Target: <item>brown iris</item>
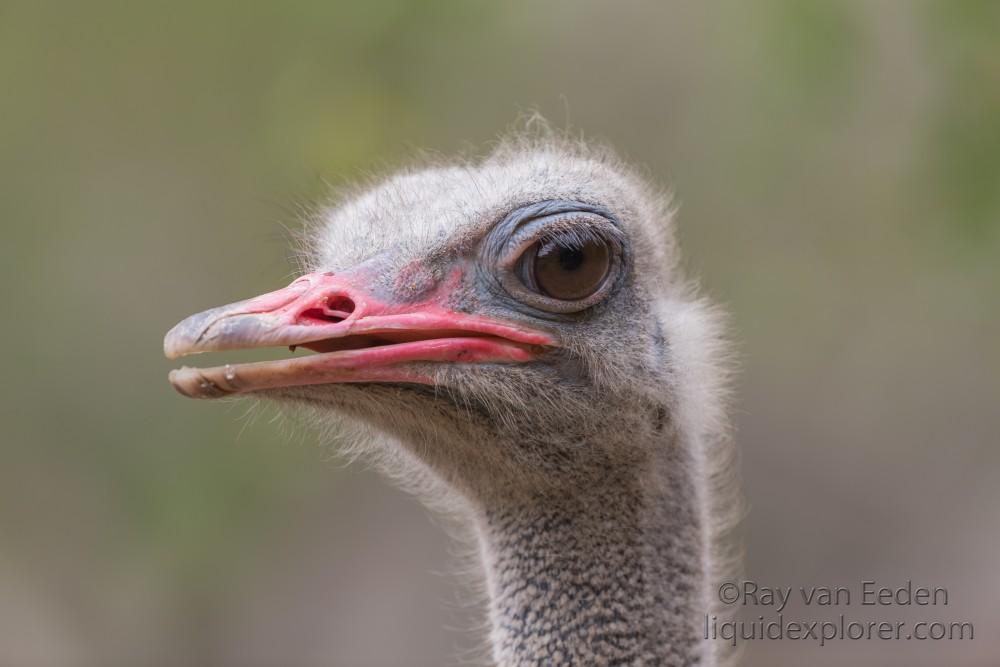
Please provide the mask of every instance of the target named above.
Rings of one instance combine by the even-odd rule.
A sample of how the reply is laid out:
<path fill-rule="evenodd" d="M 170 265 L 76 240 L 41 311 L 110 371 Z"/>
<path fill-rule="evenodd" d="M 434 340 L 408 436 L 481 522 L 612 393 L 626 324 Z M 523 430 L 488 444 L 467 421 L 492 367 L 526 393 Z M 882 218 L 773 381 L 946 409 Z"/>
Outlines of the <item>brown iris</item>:
<path fill-rule="evenodd" d="M 552 241 L 540 243 L 535 246 L 529 267 L 531 280 L 540 292 L 552 298 L 567 301 L 575 301 L 583 299 L 595 293 L 603 284 L 609 272 L 611 261 L 610 253 L 607 243 L 599 239 L 589 239 L 571 244 L 560 244 Z"/>

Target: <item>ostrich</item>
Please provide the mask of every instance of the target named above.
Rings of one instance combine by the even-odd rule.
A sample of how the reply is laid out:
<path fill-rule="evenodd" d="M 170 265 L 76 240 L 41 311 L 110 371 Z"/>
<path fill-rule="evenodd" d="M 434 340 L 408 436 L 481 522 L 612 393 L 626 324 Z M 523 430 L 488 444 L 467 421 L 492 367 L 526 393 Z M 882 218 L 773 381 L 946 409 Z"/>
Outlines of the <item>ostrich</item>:
<path fill-rule="evenodd" d="M 481 159 L 408 170 L 349 195 L 343 203 L 324 210 L 302 236 L 308 256 L 305 274 L 283 289 L 191 316 L 168 332 L 164 345 L 167 358 L 212 351 L 279 346 L 313 351 L 271 361 L 171 371 L 170 382 L 185 397 L 210 398 L 247 394 L 305 407 L 322 423 L 355 425 L 367 450 L 395 477 L 434 508 L 454 514 L 473 537 L 487 599 L 492 659 L 497 665 L 718 665 L 731 659 L 724 648 L 705 638 L 706 617 L 724 613 L 714 603 L 716 582 L 733 577 L 739 560 L 730 535 L 740 513 L 733 453 L 725 421 L 726 365 L 719 316 L 680 272 L 669 199 L 606 149 L 548 136 L 509 137 Z"/>

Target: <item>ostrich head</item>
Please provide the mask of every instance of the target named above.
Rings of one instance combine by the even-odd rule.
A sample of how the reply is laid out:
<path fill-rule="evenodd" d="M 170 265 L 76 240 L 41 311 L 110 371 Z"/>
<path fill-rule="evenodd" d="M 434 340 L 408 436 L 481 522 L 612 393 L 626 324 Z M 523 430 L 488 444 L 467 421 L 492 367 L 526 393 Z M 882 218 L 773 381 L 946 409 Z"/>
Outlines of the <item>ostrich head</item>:
<path fill-rule="evenodd" d="M 170 358 L 205 351 L 268 346 L 302 346 L 318 354 L 271 362 L 174 371 L 170 380 L 181 393 L 199 398 L 249 392 L 306 403 L 360 418 L 390 433 L 420 459 L 464 493 L 476 497 L 494 490 L 578 484 L 648 458 L 634 428 L 663 429 L 669 420 L 670 356 L 660 307 L 672 288 L 673 251 L 664 201 L 609 157 L 550 145 L 526 150 L 510 147 L 480 164 L 428 169 L 399 175 L 329 212 L 308 239 L 312 270 L 282 290 L 189 317 L 168 333 L 165 349 Z M 622 430 L 634 436 L 623 444 Z"/>
<path fill-rule="evenodd" d="M 245 393 L 311 407 L 314 414 L 358 421 L 388 437 L 374 439 L 375 452 L 396 461 L 395 473 L 427 481 L 476 515 L 485 539 L 495 628 L 494 653 L 504 665 L 549 659 L 552 649 L 586 662 L 597 657 L 619 660 L 628 642 L 641 642 L 634 655 L 673 655 L 676 661 L 643 664 L 695 664 L 693 612 L 703 600 L 708 522 L 706 450 L 722 424 L 715 319 L 678 273 L 668 200 L 608 153 L 553 140 L 513 140 L 479 162 L 419 169 L 396 175 L 325 211 L 303 240 L 310 258 L 307 272 L 284 289 L 191 316 L 168 332 L 164 348 L 169 358 L 210 351 L 276 346 L 303 347 L 313 352 L 272 361 L 173 371 L 170 380 L 180 393 L 202 399 Z M 586 635 L 587 622 L 566 619 L 603 600 L 613 620 L 641 598 L 649 602 L 623 625 L 600 630 L 608 646 L 596 650 Z M 579 636 L 532 640 L 523 629 L 523 618 L 545 616 L 583 589 L 594 594 L 552 622 L 572 628 Z M 614 635 L 634 623 L 648 628 L 641 638 Z M 592 572 L 583 585 L 551 572 Z M 519 594 L 526 579 L 542 591 L 535 600 Z M 665 638 L 664 613 L 680 628 Z M 619 579 L 600 584 L 610 567 Z"/>

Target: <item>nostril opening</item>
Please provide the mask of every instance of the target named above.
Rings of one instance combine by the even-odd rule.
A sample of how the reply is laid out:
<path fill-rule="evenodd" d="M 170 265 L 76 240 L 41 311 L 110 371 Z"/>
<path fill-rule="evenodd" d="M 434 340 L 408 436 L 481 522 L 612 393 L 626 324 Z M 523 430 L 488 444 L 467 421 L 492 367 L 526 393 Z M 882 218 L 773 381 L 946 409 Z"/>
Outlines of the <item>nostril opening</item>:
<path fill-rule="evenodd" d="M 355 304 L 352 299 L 342 295 L 337 295 L 326 300 L 326 312 L 334 314 L 339 314 L 343 317 L 349 316 L 355 310 Z"/>
<path fill-rule="evenodd" d="M 302 312 L 298 318 L 300 324 L 339 323 L 351 315 L 355 309 L 355 301 L 342 294 L 324 298 L 323 306 L 311 308 Z"/>

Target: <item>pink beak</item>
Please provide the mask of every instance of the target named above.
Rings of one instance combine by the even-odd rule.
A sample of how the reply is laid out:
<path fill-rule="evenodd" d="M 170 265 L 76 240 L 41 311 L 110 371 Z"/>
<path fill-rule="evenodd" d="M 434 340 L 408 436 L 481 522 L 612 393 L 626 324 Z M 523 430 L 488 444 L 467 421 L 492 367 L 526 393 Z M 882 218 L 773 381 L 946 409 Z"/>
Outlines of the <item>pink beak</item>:
<path fill-rule="evenodd" d="M 200 369 L 184 367 L 170 372 L 170 381 L 177 391 L 189 397 L 212 398 L 270 388 L 345 382 L 412 382 L 433 384 L 432 378 L 410 366 L 415 362 L 508 363 L 530 361 L 542 347 L 555 345 L 552 336 L 509 322 L 452 311 L 440 305 L 446 295 L 439 293 L 417 303 L 386 303 L 358 286 L 358 274 L 312 273 L 299 278 L 284 289 L 193 315 L 173 327 L 164 338 L 164 353 L 170 359 L 203 352 L 276 346 L 302 346 L 318 353 L 302 357 Z"/>

